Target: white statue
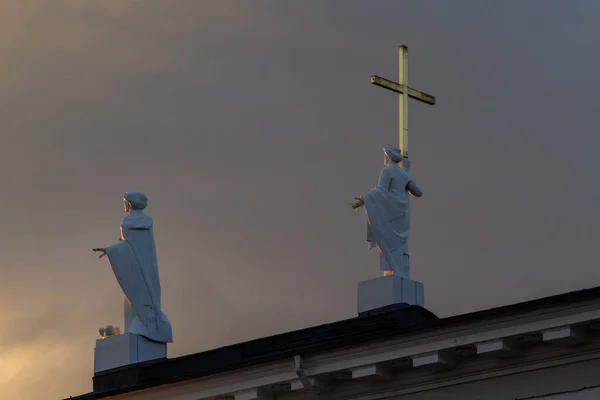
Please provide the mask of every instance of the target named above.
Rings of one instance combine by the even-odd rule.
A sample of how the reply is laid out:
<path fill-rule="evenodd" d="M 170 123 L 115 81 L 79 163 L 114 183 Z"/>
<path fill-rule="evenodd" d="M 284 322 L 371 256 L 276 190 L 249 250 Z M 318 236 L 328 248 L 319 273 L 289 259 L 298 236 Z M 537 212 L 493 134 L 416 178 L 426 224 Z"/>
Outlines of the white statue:
<path fill-rule="evenodd" d="M 423 193 L 410 174 L 410 160 L 403 156 L 401 150 L 393 145 L 389 145 L 384 148 L 384 167 L 381 172 L 378 185 L 363 197 L 356 198 L 356 202 L 351 205 L 354 210 L 365 207 L 367 220 L 367 239 L 370 248 L 377 246 L 380 254 L 380 268 L 385 276 L 394 275 L 410 279 L 410 261 L 408 249 L 408 239 L 410 228 L 410 195 L 421 197 Z"/>
<path fill-rule="evenodd" d="M 114 273 L 125 295 L 125 333 L 138 334 L 156 342 L 169 343 L 173 341 L 171 323 L 161 309 L 161 292 L 156 251 L 153 232 L 153 219 L 143 211 L 147 205 L 147 198 L 144 193 L 137 191 L 129 191 L 124 194 L 125 211 L 129 214 L 121 222 L 121 237 L 118 243 L 108 247 L 92 249 L 101 253 L 100 258 L 107 255 Z"/>

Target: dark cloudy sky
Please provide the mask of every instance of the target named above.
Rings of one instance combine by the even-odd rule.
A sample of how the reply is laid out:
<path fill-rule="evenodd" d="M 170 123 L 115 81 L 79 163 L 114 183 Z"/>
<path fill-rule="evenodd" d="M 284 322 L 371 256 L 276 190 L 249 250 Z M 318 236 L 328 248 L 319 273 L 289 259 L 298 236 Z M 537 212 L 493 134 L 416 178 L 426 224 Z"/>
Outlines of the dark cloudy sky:
<path fill-rule="evenodd" d="M 600 3 L 593 1 L 463 1 L 239 0 L 235 1 L 3 0 L 0 8 L 0 398 L 26 400 L 63 397 L 90 391 L 94 342 L 101 324 L 122 324 L 122 294 L 106 260 L 98 260 L 90 249 L 115 242 L 123 215 L 121 197 L 126 189 L 140 189 L 150 196 L 148 211 L 155 219 L 165 311 L 173 323 L 175 342 L 168 350 L 173 357 L 261 336 L 355 316 L 357 282 L 379 275 L 376 253 L 366 251 L 363 214 L 350 212 L 347 205 L 376 182 L 382 164 L 381 146 L 397 140 L 397 100 L 394 94 L 368 84 L 370 74 L 397 78 L 397 46 L 410 46 L 410 85 L 437 96 L 435 107 L 410 101 L 410 126 L 413 173 L 426 195 L 413 202 L 412 276 L 425 284 L 427 307 L 441 317 L 599 285 L 598 261 L 600 188 L 598 182 L 600 59 Z"/>

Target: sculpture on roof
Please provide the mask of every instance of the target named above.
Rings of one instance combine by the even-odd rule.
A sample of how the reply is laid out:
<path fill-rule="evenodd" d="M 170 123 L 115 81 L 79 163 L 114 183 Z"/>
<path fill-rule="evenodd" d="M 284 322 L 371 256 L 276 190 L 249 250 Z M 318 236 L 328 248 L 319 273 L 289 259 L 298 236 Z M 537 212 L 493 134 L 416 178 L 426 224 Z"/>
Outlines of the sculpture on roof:
<path fill-rule="evenodd" d="M 365 196 L 357 198 L 351 206 L 354 210 L 365 207 L 368 248 L 378 247 L 380 255 L 380 268 L 384 276 L 393 275 L 410 279 L 410 258 L 408 248 L 408 238 L 410 227 L 410 195 L 421 197 L 423 193 L 410 174 L 410 162 L 408 158 L 403 156 L 401 150 L 393 145 L 389 145 L 384 148 L 384 167 L 381 172 L 377 186 L 369 191 Z"/>
<path fill-rule="evenodd" d="M 121 236 L 118 243 L 107 247 L 92 249 L 101 253 L 100 258 L 107 256 L 115 276 L 125 295 L 125 333 L 138 334 L 156 342 L 169 343 L 173 341 L 171 323 L 161 309 L 161 292 L 157 258 L 153 229 L 153 219 L 143 211 L 147 205 L 148 199 L 144 193 L 137 191 L 127 191 L 123 198 L 127 215 L 121 223 Z"/>

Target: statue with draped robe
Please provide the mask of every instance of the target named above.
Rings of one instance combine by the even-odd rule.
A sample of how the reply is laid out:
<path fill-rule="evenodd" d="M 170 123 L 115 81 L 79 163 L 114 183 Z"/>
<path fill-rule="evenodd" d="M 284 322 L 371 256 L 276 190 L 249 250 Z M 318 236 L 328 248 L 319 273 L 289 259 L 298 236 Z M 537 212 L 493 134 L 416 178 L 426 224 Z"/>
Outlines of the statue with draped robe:
<path fill-rule="evenodd" d="M 408 238 L 410 227 L 410 196 L 422 197 L 421 190 L 410 175 L 410 161 L 404 156 L 399 148 L 393 145 L 389 145 L 384 148 L 384 167 L 381 172 L 377 186 L 368 192 L 365 196 L 357 198 L 351 206 L 355 211 L 364 206 L 366 217 L 367 240 L 370 248 L 377 247 L 380 257 L 380 268 L 384 276 L 393 275 L 410 279 L 410 260 L 408 248 Z"/>
<path fill-rule="evenodd" d="M 107 256 L 116 278 L 125 295 L 125 333 L 137 334 L 155 342 L 168 343 L 173 341 L 171 323 L 161 309 L 161 291 L 156 250 L 153 229 L 153 219 L 143 211 L 147 205 L 148 199 L 144 193 L 137 191 L 127 191 L 124 196 L 125 211 L 128 215 L 124 218 L 121 224 L 121 237 L 117 243 L 107 247 L 92 249 L 101 253 L 100 258 Z"/>

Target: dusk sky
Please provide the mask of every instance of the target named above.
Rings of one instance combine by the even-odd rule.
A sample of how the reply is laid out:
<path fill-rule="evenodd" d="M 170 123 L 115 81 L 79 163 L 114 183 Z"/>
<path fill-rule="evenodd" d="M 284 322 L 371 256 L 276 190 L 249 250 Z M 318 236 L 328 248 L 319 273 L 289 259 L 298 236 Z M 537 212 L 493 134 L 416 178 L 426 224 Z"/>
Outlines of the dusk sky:
<path fill-rule="evenodd" d="M 397 142 L 397 95 L 368 83 L 373 74 L 397 80 L 398 45 L 410 47 L 409 85 L 436 96 L 435 107 L 410 100 L 411 169 L 425 196 L 414 200 L 410 244 L 413 279 L 424 282 L 426 308 L 443 317 L 600 285 L 598 254 L 600 231 L 598 160 L 600 115 L 600 1 L 508 1 L 196 0 L 3 0 L 0 4 L 0 308 L 0 399 L 23 400 L 56 399 L 91 391 L 94 347 L 100 325 L 123 325 L 123 295 L 106 259 L 99 260 L 92 248 L 116 243 L 123 214 L 121 197 L 126 190 L 143 190 L 149 197 L 148 213 L 154 216 L 164 310 L 172 323 L 175 343 L 169 346 L 169 358 L 233 343 L 355 316 L 357 282 L 379 276 L 377 252 L 367 250 L 363 213 L 353 213 L 347 205 L 375 185 L 382 165 L 382 146 Z"/>

